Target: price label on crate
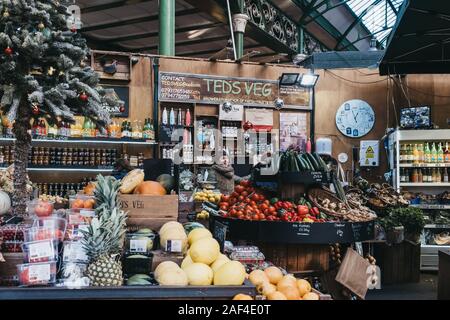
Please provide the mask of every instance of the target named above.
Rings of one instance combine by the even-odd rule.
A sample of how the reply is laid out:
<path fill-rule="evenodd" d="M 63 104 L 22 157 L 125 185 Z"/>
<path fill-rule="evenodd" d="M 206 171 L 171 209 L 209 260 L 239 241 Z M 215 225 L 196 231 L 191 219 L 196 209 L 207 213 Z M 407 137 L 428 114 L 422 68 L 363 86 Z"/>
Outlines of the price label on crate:
<path fill-rule="evenodd" d="M 48 240 L 50 241 L 46 241 L 34 243 L 29 244 L 29 255 L 30 261 L 37 260 L 45 258 L 49 258 L 54 257 L 55 253 L 54 252 L 54 247 L 52 241 Z"/>
<path fill-rule="evenodd" d="M 147 248 L 148 240 L 146 239 L 131 239 L 130 242 L 130 249 L 129 247 L 130 252 L 135 253 L 145 253 L 147 252 Z"/>
<path fill-rule="evenodd" d="M 166 248 L 165 248 L 167 252 L 180 253 L 182 252 L 182 248 L 183 248 L 182 244 L 182 240 L 167 240 L 166 244 Z"/>
<path fill-rule="evenodd" d="M 30 265 L 28 268 L 28 279 L 30 283 L 36 282 L 49 281 L 51 278 L 51 271 L 50 264 L 40 264 L 36 265 Z"/>

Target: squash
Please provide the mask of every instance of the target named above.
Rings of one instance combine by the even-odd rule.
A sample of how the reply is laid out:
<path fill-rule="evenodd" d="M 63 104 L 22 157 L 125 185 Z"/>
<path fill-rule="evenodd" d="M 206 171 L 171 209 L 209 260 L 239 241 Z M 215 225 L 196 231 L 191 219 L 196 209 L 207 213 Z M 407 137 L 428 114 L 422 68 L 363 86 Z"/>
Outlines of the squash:
<path fill-rule="evenodd" d="M 193 243 L 189 250 L 190 255 L 193 262 L 197 262 L 202 263 L 209 265 L 215 261 L 219 257 L 220 251 L 220 245 L 215 239 L 211 238 L 203 238 Z"/>
<path fill-rule="evenodd" d="M 185 268 L 184 270 L 188 278 L 188 281 L 189 285 L 198 286 L 207 286 L 212 284 L 213 279 L 214 275 L 213 271 L 208 265 L 201 263 L 193 263 Z"/>
<path fill-rule="evenodd" d="M 178 230 L 175 226 L 175 228 L 168 229 L 162 234 L 160 234 L 160 245 L 162 249 L 162 250 L 166 250 L 167 245 L 167 241 L 172 240 L 177 240 L 181 241 L 181 246 L 182 252 L 185 252 L 187 248 L 188 243 L 187 236 L 184 231 L 184 228 L 182 231 Z"/>
<path fill-rule="evenodd" d="M 145 181 L 141 183 L 134 189 L 134 194 L 148 195 L 151 196 L 162 196 L 167 194 L 166 190 L 165 189 L 160 183 L 153 181 Z"/>
<path fill-rule="evenodd" d="M 141 169 L 137 169 L 130 171 L 121 181 L 121 186 L 119 190 L 122 194 L 130 194 L 134 191 L 137 186 L 141 184 L 144 180 L 145 175 L 143 170 Z"/>
<path fill-rule="evenodd" d="M 181 265 L 181 269 L 185 270 L 187 267 L 194 263 L 190 257 L 190 255 L 186 255 L 186 256 L 183 260 Z"/>
<path fill-rule="evenodd" d="M 176 185 L 175 178 L 172 176 L 168 174 L 163 174 L 158 177 L 157 177 L 156 181 L 159 183 L 166 189 L 167 193 L 169 193 L 173 190 L 174 190 Z"/>
<path fill-rule="evenodd" d="M 166 223 L 160 228 L 159 232 L 160 236 L 165 234 L 164 233 L 168 230 L 174 228 L 180 231 L 181 234 L 182 230 L 184 233 L 184 230 L 183 225 L 176 221 L 171 221 Z"/>
<path fill-rule="evenodd" d="M 159 277 L 159 276 L 166 271 L 170 270 L 174 270 L 179 269 L 179 267 L 175 262 L 171 261 L 164 261 L 157 266 L 154 272 L 154 276 L 157 281 Z"/>
<path fill-rule="evenodd" d="M 11 208 L 11 201 L 10 197 L 6 192 L 2 191 L 0 191 L 0 215 L 4 215 L 4 214 L 8 213 Z"/>
<path fill-rule="evenodd" d="M 230 261 L 218 269 L 214 276 L 214 285 L 235 286 L 239 286 L 243 284 L 246 278 L 246 271 L 244 266 L 240 262 L 236 261 Z"/>
<path fill-rule="evenodd" d="M 164 271 L 159 277 L 157 281 L 160 285 L 173 286 L 187 286 L 188 284 L 188 278 L 185 272 L 180 268 L 176 269 L 172 269 Z"/>
<path fill-rule="evenodd" d="M 200 239 L 205 238 L 212 238 L 212 234 L 211 233 L 208 229 L 204 228 L 199 228 L 192 230 L 188 235 L 188 237 L 189 245 L 193 245 L 192 244 Z"/>
<path fill-rule="evenodd" d="M 218 272 L 216 271 L 222 266 L 230 261 L 228 258 L 224 259 L 219 257 L 218 259 L 211 264 L 211 267 L 214 272 Z"/>

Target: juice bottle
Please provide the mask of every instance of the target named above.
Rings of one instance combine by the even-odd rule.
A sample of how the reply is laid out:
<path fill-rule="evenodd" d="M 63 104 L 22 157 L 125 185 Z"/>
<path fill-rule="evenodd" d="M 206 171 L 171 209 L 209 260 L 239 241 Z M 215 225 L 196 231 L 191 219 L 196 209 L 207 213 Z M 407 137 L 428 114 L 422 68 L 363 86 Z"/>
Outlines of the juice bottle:
<path fill-rule="evenodd" d="M 431 151 L 431 163 L 437 163 L 437 151 L 435 143 L 433 143 Z"/>
<path fill-rule="evenodd" d="M 446 145 L 444 153 L 444 162 L 446 163 L 450 163 L 450 153 L 448 141 L 447 143 L 446 141 Z"/>
<path fill-rule="evenodd" d="M 90 121 L 86 116 L 84 120 L 82 136 L 85 137 L 90 137 L 90 123 L 89 123 Z"/>
<path fill-rule="evenodd" d="M 444 163 L 444 152 L 442 146 L 442 145 L 440 142 L 439 145 L 437 152 L 437 162 L 440 163 Z"/>
<path fill-rule="evenodd" d="M 420 160 L 420 155 L 417 144 L 415 144 L 413 150 L 413 163 L 415 164 L 419 164 Z"/>

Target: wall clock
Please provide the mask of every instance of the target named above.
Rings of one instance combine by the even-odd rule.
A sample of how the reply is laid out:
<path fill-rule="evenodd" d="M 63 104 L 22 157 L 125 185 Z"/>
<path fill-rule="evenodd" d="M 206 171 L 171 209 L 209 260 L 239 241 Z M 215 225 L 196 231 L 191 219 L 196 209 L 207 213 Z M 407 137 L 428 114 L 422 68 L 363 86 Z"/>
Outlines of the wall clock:
<path fill-rule="evenodd" d="M 375 123 L 375 114 L 371 106 L 367 102 L 360 100 L 355 99 L 347 101 L 341 105 L 336 114 L 336 125 L 341 133 L 348 137 L 357 138 L 363 137 L 371 131 Z"/>

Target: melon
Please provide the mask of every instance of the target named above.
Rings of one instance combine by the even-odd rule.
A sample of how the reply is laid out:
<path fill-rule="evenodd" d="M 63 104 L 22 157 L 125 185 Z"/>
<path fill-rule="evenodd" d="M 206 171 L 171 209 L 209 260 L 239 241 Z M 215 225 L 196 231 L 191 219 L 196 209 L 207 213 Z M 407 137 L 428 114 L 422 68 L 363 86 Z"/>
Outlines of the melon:
<path fill-rule="evenodd" d="M 297 282 L 297 287 L 299 291 L 301 297 L 302 295 L 302 297 L 306 294 L 310 292 L 311 292 L 312 289 L 310 283 L 306 280 L 302 279 L 298 279 Z"/>
<path fill-rule="evenodd" d="M 283 277 L 283 274 L 280 269 L 274 266 L 272 266 L 265 269 L 264 272 L 271 283 L 276 285 Z"/>
<path fill-rule="evenodd" d="M 179 269 L 179 267 L 175 262 L 169 261 L 164 261 L 157 266 L 154 272 L 154 275 L 155 279 L 159 279 L 157 278 L 165 271 L 170 270 L 174 270 Z"/>
<path fill-rule="evenodd" d="M 270 282 L 269 279 L 264 271 L 260 270 L 254 270 L 250 273 L 249 278 L 250 282 L 256 286 L 257 286 L 265 282 Z"/>
<path fill-rule="evenodd" d="M 182 269 L 178 268 L 178 269 L 165 270 L 159 277 L 157 280 L 160 285 L 173 286 L 187 286 L 188 284 L 188 278 L 186 274 Z"/>
<path fill-rule="evenodd" d="M 252 300 L 254 299 L 250 296 L 245 294 L 236 294 L 238 295 L 234 296 L 233 300 Z"/>
<path fill-rule="evenodd" d="M 133 193 L 136 194 L 152 196 L 162 196 L 167 194 L 167 192 L 163 186 L 159 183 L 154 181 L 145 181 L 141 183 L 135 188 Z"/>
<path fill-rule="evenodd" d="M 204 238 L 212 238 L 212 234 L 211 233 L 208 229 L 204 228 L 198 228 L 191 231 L 188 236 L 188 241 L 190 245 L 191 245 L 198 240 Z"/>
<path fill-rule="evenodd" d="M 190 255 L 186 255 L 186 256 L 183 260 L 181 266 L 181 267 L 183 270 L 190 265 L 194 263 L 191 258 Z"/>
<path fill-rule="evenodd" d="M 189 285 L 198 286 L 207 286 L 212 284 L 213 278 L 214 276 L 213 271 L 208 265 L 201 263 L 192 263 L 191 265 L 187 266 L 184 270 L 188 278 L 188 281 Z"/>
<path fill-rule="evenodd" d="M 122 194 L 130 194 L 134 191 L 137 186 L 141 184 L 144 180 L 145 175 L 143 170 L 141 169 L 137 169 L 130 171 L 121 181 L 121 185 L 120 189 L 119 189 Z"/>
<path fill-rule="evenodd" d="M 172 176 L 168 174 L 163 174 L 158 177 L 157 177 L 156 181 L 162 185 L 165 189 L 167 193 L 169 193 L 173 190 L 174 190 L 176 185 L 175 178 Z"/>
<path fill-rule="evenodd" d="M 240 262 L 236 261 L 230 261 L 222 266 L 218 269 L 214 276 L 214 282 L 213 280 L 214 285 L 218 285 L 231 286 L 231 285 L 238 286 L 243 284 L 245 280 L 246 276 L 246 271 L 244 266 Z"/>
<path fill-rule="evenodd" d="M 211 264 L 211 267 L 214 272 L 218 272 L 216 271 L 222 266 L 230 261 L 228 258 L 224 259 L 219 257 L 218 259 Z"/>
<path fill-rule="evenodd" d="M 215 239 L 211 238 L 203 238 L 193 243 L 189 250 L 190 255 L 193 262 L 197 262 L 202 263 L 209 265 L 215 261 L 219 257 L 220 251 L 220 245 Z"/>
<path fill-rule="evenodd" d="M 257 292 L 261 294 L 262 295 L 267 296 L 277 291 L 277 287 L 269 282 L 263 282 L 256 286 Z"/>
<path fill-rule="evenodd" d="M 184 228 L 182 224 L 176 221 L 171 221 L 166 223 L 160 228 L 159 233 L 160 235 L 164 233 L 167 229 L 176 228 L 181 231 L 184 231 Z"/>
<path fill-rule="evenodd" d="M 278 291 L 276 291 L 267 296 L 267 299 L 270 300 L 287 300 L 286 296 L 282 293 Z"/>

